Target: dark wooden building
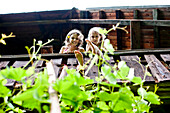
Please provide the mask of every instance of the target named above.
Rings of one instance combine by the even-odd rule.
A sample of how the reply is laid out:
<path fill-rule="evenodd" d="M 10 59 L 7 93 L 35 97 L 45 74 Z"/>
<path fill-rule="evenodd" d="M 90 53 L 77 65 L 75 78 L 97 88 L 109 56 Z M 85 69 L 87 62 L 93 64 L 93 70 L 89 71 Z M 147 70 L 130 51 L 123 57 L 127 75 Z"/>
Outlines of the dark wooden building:
<path fill-rule="evenodd" d="M 79 10 L 75 8 L 69 10 L 65 10 L 47 11 L 26 13 L 6 14 L 0 14 L 0 33 L 4 33 L 8 35 L 12 32 L 17 36 L 13 38 L 6 39 L 7 45 L 0 44 L 0 54 L 23 54 L 27 53 L 25 46 L 32 46 L 34 38 L 38 40 L 45 42 L 49 39 L 53 38 L 55 39 L 51 44 L 53 47 L 54 53 L 58 53 L 62 45 L 66 35 L 70 30 L 75 28 L 81 30 L 83 34 L 87 37 L 88 31 L 91 27 L 98 26 L 110 29 L 114 23 L 114 25 L 119 22 L 121 26 L 127 26 L 127 30 L 130 32 L 127 35 L 124 31 L 116 30 L 118 31 L 113 31 L 108 34 L 108 37 L 115 48 L 119 50 L 139 49 L 160 48 L 170 48 L 170 6 L 168 5 L 166 6 L 158 6 L 124 7 L 94 8 L 90 8 L 86 10 Z"/>

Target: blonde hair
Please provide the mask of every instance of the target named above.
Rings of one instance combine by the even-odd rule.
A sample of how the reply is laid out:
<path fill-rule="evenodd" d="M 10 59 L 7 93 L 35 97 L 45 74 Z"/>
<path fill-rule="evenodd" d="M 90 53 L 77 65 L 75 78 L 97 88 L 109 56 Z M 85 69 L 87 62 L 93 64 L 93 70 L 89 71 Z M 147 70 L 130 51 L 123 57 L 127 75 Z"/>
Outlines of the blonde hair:
<path fill-rule="evenodd" d="M 71 35 L 76 33 L 78 36 L 79 42 L 77 46 L 78 47 L 82 46 L 83 42 L 84 36 L 81 32 L 80 30 L 74 29 L 70 31 L 67 35 L 64 42 L 67 47 L 70 43 L 69 40 L 69 39 Z"/>
<path fill-rule="evenodd" d="M 88 35 L 88 40 L 90 40 L 91 35 L 93 32 L 97 32 L 100 36 L 102 41 L 104 37 L 104 35 L 100 33 L 100 29 L 103 29 L 100 27 L 94 27 L 90 29 Z"/>

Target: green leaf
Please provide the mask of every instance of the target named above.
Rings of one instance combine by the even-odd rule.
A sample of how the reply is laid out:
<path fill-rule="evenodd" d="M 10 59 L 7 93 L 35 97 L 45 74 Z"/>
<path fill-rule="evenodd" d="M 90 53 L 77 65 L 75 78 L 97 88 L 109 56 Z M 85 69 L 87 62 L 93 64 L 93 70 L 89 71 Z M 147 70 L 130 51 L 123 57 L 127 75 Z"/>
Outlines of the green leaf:
<path fill-rule="evenodd" d="M 0 97 L 4 97 L 3 98 L 7 96 L 11 96 L 11 91 L 6 87 L 2 85 L 2 81 L 0 81 Z"/>
<path fill-rule="evenodd" d="M 0 71 L 0 75 L 6 77 L 4 78 L 13 79 L 17 81 L 21 81 L 23 78 L 31 75 L 33 71 L 29 72 L 31 70 L 29 69 L 28 71 L 23 69 L 19 67 L 20 68 L 14 68 L 11 66 L 10 68 L 6 68 L 6 69 Z"/>
<path fill-rule="evenodd" d="M 110 113 L 110 111 L 102 111 L 99 113 Z"/>
<path fill-rule="evenodd" d="M 13 99 L 12 97 L 13 102 L 17 104 L 19 102 L 17 101 L 22 101 L 22 106 L 28 108 L 32 109 L 37 108 L 35 109 L 40 110 L 40 102 L 39 101 L 35 99 L 33 95 L 35 90 L 33 89 L 29 89 L 24 92 L 18 95 L 14 96 L 13 95 Z"/>
<path fill-rule="evenodd" d="M 101 89 L 104 91 L 111 91 L 109 89 L 103 86 L 101 86 Z"/>
<path fill-rule="evenodd" d="M 160 101 L 159 96 L 152 92 L 148 92 L 144 95 L 144 99 L 148 100 L 148 101 L 152 103 L 150 104 L 155 104 L 160 105 Z"/>
<path fill-rule="evenodd" d="M 34 73 L 35 67 L 29 67 L 26 71 L 27 76 L 28 75 L 32 75 Z"/>
<path fill-rule="evenodd" d="M 110 99 L 110 94 L 104 91 L 100 91 L 98 94 L 99 97 L 101 101 L 108 101 L 112 99 L 111 97 Z M 107 97 L 107 98 L 106 99 L 106 97 Z"/>
<path fill-rule="evenodd" d="M 120 85 L 118 84 L 112 84 L 104 82 L 99 83 L 102 85 L 114 87 L 120 87 Z"/>
<path fill-rule="evenodd" d="M 133 97 L 134 95 L 129 86 L 125 86 L 127 87 L 123 87 L 119 89 L 119 92 L 122 93 L 127 94 L 129 96 Z"/>
<path fill-rule="evenodd" d="M 16 107 L 14 111 L 18 113 L 23 113 L 21 109 L 20 110 L 18 106 L 17 109 Z"/>
<path fill-rule="evenodd" d="M 88 97 L 87 100 L 91 100 L 96 97 L 95 95 L 94 97 L 93 92 L 87 91 L 85 92 Z"/>
<path fill-rule="evenodd" d="M 119 100 L 120 94 L 119 92 L 114 92 L 110 94 L 110 98 L 111 102 L 110 101 L 109 105 L 113 110 L 114 108 L 114 107 L 118 100 Z"/>
<path fill-rule="evenodd" d="M 108 33 L 109 32 L 105 29 L 99 29 L 99 33 L 104 35 Z"/>
<path fill-rule="evenodd" d="M 107 104 L 103 101 L 99 101 L 98 103 L 97 101 L 97 107 L 103 110 L 109 110 L 110 109 L 108 105 L 105 105 Z"/>
<path fill-rule="evenodd" d="M 15 96 L 14 95 L 12 99 L 14 102 L 15 104 L 15 101 L 20 101 L 33 99 L 33 97 L 34 89 L 28 89 L 28 90 L 24 92 L 21 94 Z"/>
<path fill-rule="evenodd" d="M 91 110 L 89 109 L 88 110 L 84 110 L 80 113 L 95 113 Z"/>
<path fill-rule="evenodd" d="M 49 112 L 50 110 L 49 106 L 45 105 L 43 105 L 43 110 Z"/>
<path fill-rule="evenodd" d="M 36 88 L 40 86 L 44 87 L 48 87 L 49 85 L 48 80 L 48 76 L 46 68 L 43 72 L 38 73 L 37 78 L 36 78 L 34 87 Z"/>
<path fill-rule="evenodd" d="M 118 76 L 119 79 L 127 79 L 126 77 L 128 76 L 129 71 L 129 67 L 127 66 L 125 61 L 121 61 L 118 63 L 118 67 L 119 69 L 116 76 Z M 119 77 L 120 77 L 121 78 L 119 78 Z"/>
<path fill-rule="evenodd" d="M 152 74 L 151 73 L 147 71 L 146 74 L 148 76 L 152 76 Z"/>
<path fill-rule="evenodd" d="M 66 76 L 64 80 L 71 81 L 69 82 L 75 83 L 80 86 L 82 85 L 86 85 L 94 83 L 94 80 L 82 77 L 79 72 L 78 72 L 74 69 L 68 69 L 66 70 L 68 74 L 68 76 Z"/>
<path fill-rule="evenodd" d="M 104 42 L 104 47 L 108 50 L 110 54 L 114 54 L 114 50 L 115 51 L 112 45 L 111 43 L 110 45 L 110 40 L 109 39 L 105 39 Z"/>
<path fill-rule="evenodd" d="M 147 94 L 146 90 L 142 87 L 140 87 L 140 89 L 139 87 L 137 91 L 139 95 L 143 97 Z"/>
<path fill-rule="evenodd" d="M 131 81 L 136 84 L 142 84 L 142 80 L 141 77 L 133 77 L 133 79 Z"/>
<path fill-rule="evenodd" d="M 115 106 L 114 111 L 118 111 L 128 109 L 132 109 L 131 103 L 125 102 L 121 100 L 118 100 L 118 101 Z"/>
<path fill-rule="evenodd" d="M 6 112 L 2 109 L 0 109 L 0 113 L 4 113 Z"/>
<path fill-rule="evenodd" d="M 111 72 L 111 68 L 109 66 L 105 65 L 101 67 L 101 71 L 103 75 L 110 83 L 115 84 L 117 83 L 115 75 Z"/>
<path fill-rule="evenodd" d="M 130 68 L 129 73 L 127 77 L 130 81 L 131 80 L 134 78 L 134 68 Z"/>
<path fill-rule="evenodd" d="M 132 109 L 133 107 L 132 106 L 133 100 L 129 94 L 121 93 L 119 93 L 120 96 L 118 101 L 117 102 L 115 106 L 114 111 L 124 110 L 125 109 Z"/>
<path fill-rule="evenodd" d="M 136 108 L 137 107 L 138 107 L 138 111 L 141 112 L 145 112 L 149 111 L 150 107 L 149 105 L 148 107 L 148 102 L 144 100 L 139 97 L 135 97 L 135 100 L 137 104 Z"/>

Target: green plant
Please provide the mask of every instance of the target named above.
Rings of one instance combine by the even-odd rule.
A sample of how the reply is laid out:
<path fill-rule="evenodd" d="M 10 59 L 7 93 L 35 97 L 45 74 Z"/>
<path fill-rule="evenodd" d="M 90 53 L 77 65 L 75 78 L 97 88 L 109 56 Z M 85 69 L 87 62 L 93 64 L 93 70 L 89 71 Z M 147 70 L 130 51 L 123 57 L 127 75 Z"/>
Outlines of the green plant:
<path fill-rule="evenodd" d="M 140 77 L 134 77 L 134 69 L 128 67 L 124 61 L 119 62 L 112 67 L 108 62 L 110 58 L 107 53 L 114 54 L 114 50 L 109 40 L 105 38 L 102 43 L 107 51 L 103 54 L 104 58 L 100 55 L 90 53 L 89 56 L 91 62 L 86 71 L 85 74 L 86 75 L 93 65 L 98 66 L 98 77 L 96 77 L 97 84 L 85 76 L 86 77 L 81 76 L 78 71 L 71 69 L 66 69 L 68 76 L 61 80 L 57 80 L 55 84 L 54 83 L 54 88 L 60 95 L 61 108 L 62 112 L 71 112 L 94 113 L 98 112 L 103 113 L 108 113 L 113 112 L 120 113 L 134 113 L 149 112 L 150 106 L 151 104 L 155 104 L 159 105 L 160 101 L 159 96 L 155 94 L 157 89 L 157 86 L 154 92 L 148 91 L 143 86 L 146 76 L 152 76 L 147 70 L 148 65 L 143 69 L 144 73 L 144 77 L 143 81 Z M 112 30 L 114 30 L 117 28 L 125 30 L 126 27 L 118 27 L 118 24 L 112 28 L 108 30 L 104 29 L 103 31 L 101 28 L 101 33 L 106 34 Z M 127 83 L 133 83 L 133 85 L 138 85 L 137 94 L 139 95 L 134 95 L 134 92 L 131 91 L 131 87 Z M 122 84 L 117 84 L 117 79 L 122 80 Z M 87 67 L 85 64 L 83 68 Z M 105 78 L 107 82 L 104 82 Z M 141 64 L 140 61 L 137 63 Z M 101 50 L 102 52 L 102 47 Z"/>
<path fill-rule="evenodd" d="M 38 51 L 39 53 L 40 48 L 49 43 L 53 41 L 53 39 L 52 39 L 47 42 L 43 44 L 42 41 L 38 41 L 37 45 L 39 46 L 37 50 L 36 51 L 35 46 L 36 40 L 34 40 L 33 46 L 30 48 L 26 46 L 26 48 L 30 57 L 30 61 L 22 68 L 18 68 L 8 67 L 7 68 L 0 71 L 0 89 L 4 89 L 2 90 L 0 90 L 0 97 L 3 99 L 0 105 L 0 110 L 3 112 L 17 112 L 21 113 L 25 111 L 26 110 L 22 110 L 21 107 L 25 108 L 31 110 L 35 109 L 39 111 L 37 112 L 41 112 L 42 103 L 50 103 L 48 92 L 49 83 L 48 82 L 48 75 L 46 69 L 43 71 L 39 73 L 35 73 L 35 67 L 36 63 L 27 69 L 25 71 L 25 67 L 27 67 L 29 63 L 30 63 L 35 59 L 42 60 L 40 54 L 37 58 Z M 19 84 L 19 88 L 15 88 L 12 90 L 11 90 L 4 86 L 7 83 L 7 79 L 12 79 L 18 81 L 20 85 Z M 35 82 L 33 86 L 32 83 L 32 82 Z M 48 109 L 47 107 L 43 107 L 44 108 Z M 31 51 L 32 49 L 32 53 L 31 55 Z M 20 107 L 16 107 L 19 105 Z"/>
<path fill-rule="evenodd" d="M 90 61 L 89 59 L 90 64 L 88 67 L 86 62 L 82 66 L 81 64 L 81 69 L 88 68 L 82 77 L 78 70 L 74 69 L 66 69 L 68 74 L 65 78 L 60 80 L 58 78 L 52 85 L 54 89 L 58 92 L 61 110 L 64 113 L 70 112 L 75 113 L 75 112 L 86 113 L 108 113 L 112 112 L 117 113 L 134 113 L 149 112 L 151 104 L 160 104 L 159 96 L 155 94 L 157 89 L 157 86 L 154 92 L 146 90 L 143 86 L 146 76 L 151 76 L 151 74 L 147 71 L 148 65 L 142 70 L 145 72 L 143 81 L 140 77 L 134 77 L 134 69 L 128 67 L 124 61 L 119 62 L 112 67 L 107 61 L 111 59 L 108 54 L 114 55 L 114 51 L 113 47 L 110 43 L 109 39 L 105 38 L 101 44 L 105 46 L 101 46 L 108 50 L 104 52 L 102 56 L 100 55 L 89 53 Z M 35 66 L 33 65 L 26 70 L 25 69 L 32 60 L 36 59 L 40 60 L 42 55 L 37 56 L 38 52 L 42 46 L 52 41 L 51 39 L 46 43 L 38 42 L 39 47 L 36 51 L 35 46 L 36 40 L 35 39 L 31 48 L 26 47 L 27 50 L 30 57 L 29 63 L 23 68 L 18 68 L 8 67 L 0 71 L 0 90 L 0 97 L 2 101 L 0 101 L 0 112 L 17 112 L 21 113 L 27 111 L 31 111 L 36 110 L 41 113 L 43 111 L 49 113 L 51 100 L 49 98 L 48 87 L 49 89 L 48 76 L 46 68 L 42 72 L 36 73 L 34 72 Z M 85 76 L 94 64 L 95 65 L 98 66 L 98 77 L 96 77 L 95 81 Z M 15 88 L 12 90 L 8 89 L 5 85 L 7 81 L 6 79 L 13 79 L 19 82 L 22 87 Z M 106 34 L 113 30 L 120 29 L 124 29 L 127 27 L 121 28 L 118 24 L 112 28 L 108 30 L 101 30 L 101 33 Z M 128 83 L 138 86 L 137 95 L 134 94 L 131 89 L 132 87 Z M 117 79 L 122 80 L 122 84 L 117 84 Z M 32 80 L 36 81 L 32 84 Z M 140 61 L 136 61 L 140 64 Z"/>
<path fill-rule="evenodd" d="M 2 36 L 0 40 L 0 43 L 4 44 L 5 46 L 6 44 L 6 43 L 4 39 L 8 38 L 15 37 L 15 35 L 13 35 L 12 31 L 10 35 L 2 34 L 0 35 Z"/>

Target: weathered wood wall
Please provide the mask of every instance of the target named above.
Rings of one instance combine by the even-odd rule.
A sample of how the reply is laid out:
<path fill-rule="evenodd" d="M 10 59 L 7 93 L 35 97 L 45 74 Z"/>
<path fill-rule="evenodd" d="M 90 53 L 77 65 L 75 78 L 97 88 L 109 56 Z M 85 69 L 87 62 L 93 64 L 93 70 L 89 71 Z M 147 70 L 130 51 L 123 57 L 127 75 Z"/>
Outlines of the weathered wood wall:
<path fill-rule="evenodd" d="M 108 29 L 112 27 L 112 24 L 115 20 L 126 23 L 127 21 L 127 28 L 130 34 L 127 34 L 123 31 L 113 31 L 108 34 L 108 37 L 115 48 L 120 50 L 143 48 L 170 48 L 170 24 L 162 25 L 161 26 L 161 22 L 157 22 L 156 20 L 167 20 L 169 23 L 170 17 L 170 7 L 159 8 L 155 8 L 130 8 L 118 9 L 96 9 L 78 10 L 74 8 L 71 10 L 43 11 L 45 12 L 20 13 L 18 14 L 0 14 L 0 33 L 4 33 L 8 35 L 12 32 L 17 36 L 13 38 L 6 39 L 7 46 L 0 44 L 0 54 L 20 54 L 27 53 L 25 46 L 32 46 L 33 39 L 41 40 L 45 42 L 49 39 L 53 38 L 56 40 L 50 45 L 53 45 L 55 53 L 59 52 L 64 40 L 66 35 L 70 30 L 75 28 L 81 30 L 83 34 L 87 37 L 88 31 L 91 27 L 97 26 L 104 27 Z M 155 19 L 154 25 L 144 25 L 137 21 L 130 21 L 135 19 L 144 22 L 147 20 L 151 21 Z M 80 19 L 101 20 L 101 24 L 89 21 L 85 23 Z M 105 20 L 113 20 L 113 22 L 110 22 L 111 24 L 105 23 L 104 24 Z M 125 26 L 124 24 L 120 26 Z"/>
<path fill-rule="evenodd" d="M 170 20 L 170 7 L 166 7 L 167 8 L 141 8 L 135 9 L 137 8 L 127 9 L 118 9 L 120 10 L 112 9 L 96 9 L 92 10 L 92 9 L 89 11 L 92 19 L 134 19 L 153 20 Z M 170 47 L 170 27 L 163 27 L 145 26 L 140 26 L 140 48 L 163 48 Z M 120 49 L 131 49 L 131 43 L 130 34 L 126 34 L 127 33 L 122 32 L 121 42 L 121 47 Z M 114 32 L 114 31 L 110 33 L 108 37 L 111 41 L 114 46 L 115 47 L 119 49 L 118 44 L 117 33 L 119 32 Z M 127 29 L 128 29 L 129 33 L 130 33 L 130 24 Z M 110 25 L 109 27 L 111 27 Z M 157 41 L 158 40 L 160 41 Z M 160 43 L 157 43 L 158 42 Z"/>

